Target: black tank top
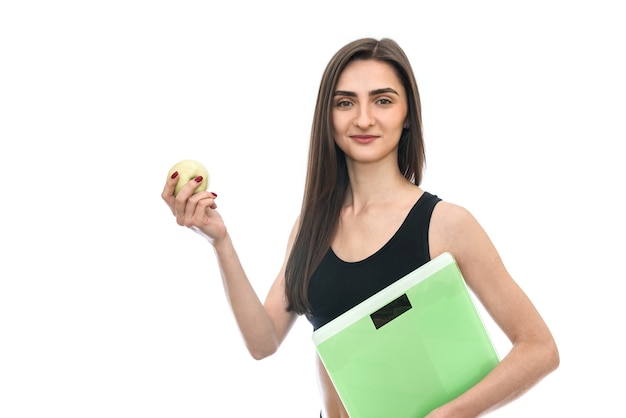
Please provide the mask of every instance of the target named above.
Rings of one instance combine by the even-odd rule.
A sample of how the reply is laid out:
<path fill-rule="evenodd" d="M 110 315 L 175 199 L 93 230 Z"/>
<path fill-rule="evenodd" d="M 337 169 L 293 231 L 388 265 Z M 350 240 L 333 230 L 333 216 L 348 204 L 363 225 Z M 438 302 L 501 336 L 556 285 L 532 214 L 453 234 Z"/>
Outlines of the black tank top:
<path fill-rule="evenodd" d="M 428 237 L 430 219 L 435 205 L 442 199 L 425 191 L 412 208 L 400 227 L 389 241 L 375 253 L 363 260 L 355 262 L 346 262 L 337 257 L 333 250 L 329 249 L 319 266 L 311 277 L 308 292 L 308 298 L 312 313 L 307 318 L 316 330 L 330 321 L 430 260 Z"/>

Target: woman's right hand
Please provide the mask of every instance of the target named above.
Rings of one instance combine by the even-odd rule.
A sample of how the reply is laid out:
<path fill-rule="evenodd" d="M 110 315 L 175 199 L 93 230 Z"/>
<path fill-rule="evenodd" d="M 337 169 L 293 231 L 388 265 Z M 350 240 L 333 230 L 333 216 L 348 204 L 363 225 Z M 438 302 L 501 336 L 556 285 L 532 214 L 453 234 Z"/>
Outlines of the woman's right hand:
<path fill-rule="evenodd" d="M 195 189 L 202 180 L 202 176 L 191 180 L 181 188 L 177 195 L 174 197 L 174 190 L 178 181 L 176 172 L 166 182 L 162 194 L 162 198 L 168 206 L 176 218 L 176 221 L 179 225 L 188 227 L 202 235 L 214 245 L 222 239 L 226 237 L 227 233 L 226 227 L 220 215 L 217 211 L 217 206 L 215 202 L 216 194 L 205 191 L 194 193 Z"/>

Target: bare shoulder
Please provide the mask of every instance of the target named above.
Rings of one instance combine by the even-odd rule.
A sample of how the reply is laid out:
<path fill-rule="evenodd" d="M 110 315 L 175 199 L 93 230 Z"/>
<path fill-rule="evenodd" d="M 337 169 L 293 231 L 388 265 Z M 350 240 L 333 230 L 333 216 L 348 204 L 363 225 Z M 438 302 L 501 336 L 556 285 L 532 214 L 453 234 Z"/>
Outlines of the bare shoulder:
<path fill-rule="evenodd" d="M 445 201 L 440 201 L 435 207 L 432 218 L 431 226 L 438 227 L 457 227 L 468 221 L 472 216 L 470 212 L 463 206 Z"/>
<path fill-rule="evenodd" d="M 474 216 L 465 207 L 449 202 L 441 201 L 436 205 L 431 218 L 429 233 L 429 239 L 432 258 L 446 251 L 455 253 L 462 252 L 465 246 L 472 247 L 476 245 L 478 241 L 488 240 L 486 234 Z"/>
<path fill-rule="evenodd" d="M 469 210 L 459 205 L 442 201 L 436 205 L 432 215 L 429 233 L 429 244 L 432 258 L 444 252 L 449 252 L 453 255 L 471 286 L 479 286 L 479 281 L 508 280 L 510 279 L 496 248 L 487 233 Z"/>

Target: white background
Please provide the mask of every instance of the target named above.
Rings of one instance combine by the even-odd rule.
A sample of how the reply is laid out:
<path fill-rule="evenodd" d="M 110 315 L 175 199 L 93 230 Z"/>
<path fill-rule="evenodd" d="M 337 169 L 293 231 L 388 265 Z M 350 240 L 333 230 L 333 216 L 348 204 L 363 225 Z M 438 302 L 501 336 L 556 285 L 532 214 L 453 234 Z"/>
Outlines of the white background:
<path fill-rule="evenodd" d="M 332 54 L 345 43 L 362 36 L 391 37 L 403 45 L 415 69 L 422 98 L 428 165 L 423 188 L 470 210 L 488 231 L 512 274 L 531 297 L 553 331 L 561 351 L 561 367 L 522 398 L 491 415 L 500 417 L 609 416 L 623 415 L 624 333 L 624 249 L 623 144 L 626 139 L 625 16 L 617 1 L 357 1 L 280 2 L 276 1 L 3 1 L 0 6 L 0 167 L 3 181 L 0 209 L 0 417 L 317 417 L 319 407 L 309 323 L 302 318 L 276 355 L 257 363 L 246 352 L 225 299 L 211 247 L 197 235 L 177 225 L 159 196 L 168 170 L 178 160 L 191 157 L 205 162 L 211 173 L 211 185 L 253 285 L 263 298 L 283 259 L 287 235 L 300 207 L 314 101 L 323 69 Z M 490 324 L 491 334 L 502 353 L 509 349 L 506 339 Z"/>

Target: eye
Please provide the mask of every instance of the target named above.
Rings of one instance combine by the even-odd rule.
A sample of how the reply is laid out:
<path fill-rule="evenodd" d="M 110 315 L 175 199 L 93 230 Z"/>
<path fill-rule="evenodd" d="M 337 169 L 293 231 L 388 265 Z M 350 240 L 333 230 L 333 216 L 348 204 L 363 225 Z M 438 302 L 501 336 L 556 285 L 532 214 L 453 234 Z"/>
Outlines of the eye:
<path fill-rule="evenodd" d="M 376 101 L 378 104 L 387 105 L 392 104 L 392 101 L 390 99 L 384 98 L 380 98 Z"/>
<path fill-rule="evenodd" d="M 353 105 L 353 103 L 352 102 L 348 100 L 342 99 L 343 100 L 338 100 L 335 104 L 336 107 L 349 107 Z"/>

